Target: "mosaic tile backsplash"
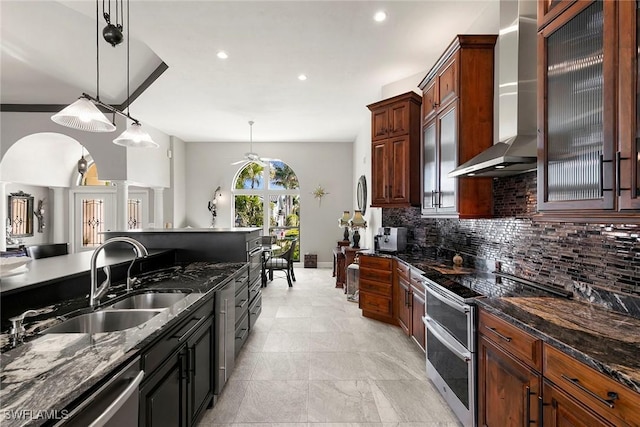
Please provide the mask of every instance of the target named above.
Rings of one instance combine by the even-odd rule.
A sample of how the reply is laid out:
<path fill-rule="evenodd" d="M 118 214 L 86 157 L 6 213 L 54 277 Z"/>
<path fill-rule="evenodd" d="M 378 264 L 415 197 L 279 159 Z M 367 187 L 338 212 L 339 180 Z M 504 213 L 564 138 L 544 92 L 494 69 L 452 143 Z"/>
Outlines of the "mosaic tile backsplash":
<path fill-rule="evenodd" d="M 460 253 L 465 261 L 465 265 L 480 270 L 491 271 L 495 270 L 496 261 L 500 262 L 502 271 L 536 282 L 572 291 L 575 298 L 600 305 L 640 317 L 640 224 L 616 224 L 556 223 L 533 221 L 530 216 L 536 212 L 536 172 L 512 176 L 494 180 L 494 219 L 469 220 L 421 218 L 420 208 L 383 208 L 382 222 L 384 226 L 402 226 L 408 228 L 408 251 L 436 254 L 438 258 L 451 259 L 454 253 Z"/>

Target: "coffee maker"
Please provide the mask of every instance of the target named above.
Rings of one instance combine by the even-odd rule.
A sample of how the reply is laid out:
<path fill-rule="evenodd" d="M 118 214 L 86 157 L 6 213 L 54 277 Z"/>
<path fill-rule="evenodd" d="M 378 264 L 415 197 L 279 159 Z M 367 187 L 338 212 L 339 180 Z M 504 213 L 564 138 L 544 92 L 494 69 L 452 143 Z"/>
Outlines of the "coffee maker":
<path fill-rule="evenodd" d="M 377 236 L 374 236 L 374 247 L 377 252 L 392 253 L 402 252 L 406 249 L 407 239 L 407 229 L 404 227 L 379 227 Z"/>

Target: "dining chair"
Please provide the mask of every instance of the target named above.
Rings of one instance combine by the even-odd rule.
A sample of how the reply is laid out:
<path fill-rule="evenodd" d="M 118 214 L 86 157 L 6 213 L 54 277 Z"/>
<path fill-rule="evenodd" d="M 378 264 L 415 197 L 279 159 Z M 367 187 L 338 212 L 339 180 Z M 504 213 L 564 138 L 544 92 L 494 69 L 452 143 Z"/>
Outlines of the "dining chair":
<path fill-rule="evenodd" d="M 27 256 L 28 256 L 34 259 L 39 259 L 68 254 L 68 243 L 59 243 L 57 244 L 47 244 L 31 246 L 27 247 L 26 250 Z"/>
<path fill-rule="evenodd" d="M 268 277 L 271 282 L 273 279 L 273 272 L 277 270 L 285 271 L 289 288 L 292 287 L 292 281 L 296 281 L 295 275 L 293 269 L 293 264 L 292 257 L 297 243 L 297 239 L 293 239 L 288 249 L 278 256 L 269 257 L 265 262 L 265 270 L 268 270 Z"/>

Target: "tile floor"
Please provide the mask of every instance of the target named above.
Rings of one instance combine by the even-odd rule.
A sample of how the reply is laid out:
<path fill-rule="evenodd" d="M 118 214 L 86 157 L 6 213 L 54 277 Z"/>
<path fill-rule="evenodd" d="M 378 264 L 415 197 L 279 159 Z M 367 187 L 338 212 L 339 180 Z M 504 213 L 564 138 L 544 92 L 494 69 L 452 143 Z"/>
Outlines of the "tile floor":
<path fill-rule="evenodd" d="M 236 360 L 236 367 L 215 407 L 205 413 L 198 427 L 459 427 L 454 415 L 426 377 L 424 355 L 415 344 L 396 327 L 362 317 L 357 303 L 348 302 L 341 289 L 336 289 L 330 269 L 295 269 L 297 281 L 292 288 L 288 288 L 284 275 L 276 273 L 276 279 L 263 289 L 263 310 L 247 342 Z"/>

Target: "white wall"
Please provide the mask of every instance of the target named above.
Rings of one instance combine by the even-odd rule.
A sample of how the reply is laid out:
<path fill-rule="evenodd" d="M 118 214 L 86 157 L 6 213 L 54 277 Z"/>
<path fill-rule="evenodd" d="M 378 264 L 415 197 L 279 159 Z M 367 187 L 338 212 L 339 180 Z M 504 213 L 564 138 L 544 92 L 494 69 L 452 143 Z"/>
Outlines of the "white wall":
<path fill-rule="evenodd" d="M 254 151 L 266 157 L 281 159 L 293 169 L 299 179 L 301 202 L 301 254 L 314 253 L 318 255 L 318 262 L 330 263 L 332 259 L 332 249 L 341 238 L 342 232 L 336 223 L 343 210 L 351 209 L 354 204 L 355 187 L 352 170 L 353 158 L 353 143 L 254 143 Z M 233 223 L 233 215 L 231 209 L 231 189 L 234 177 L 242 166 L 230 164 L 243 158 L 243 153 L 247 151 L 247 143 L 201 143 L 187 142 L 186 147 L 186 182 L 187 194 L 186 201 L 187 225 L 194 227 L 209 227 L 211 218 L 207 206 L 217 186 L 221 186 L 222 196 L 218 203 L 217 227 L 230 227 Z M 311 193 L 320 184 L 329 194 L 323 198 L 320 205 Z"/>
<path fill-rule="evenodd" d="M 171 150 L 172 154 L 171 163 L 171 185 L 165 194 L 165 222 L 172 223 L 173 227 L 180 228 L 187 226 L 186 193 L 186 143 L 177 137 L 171 137 Z"/>

